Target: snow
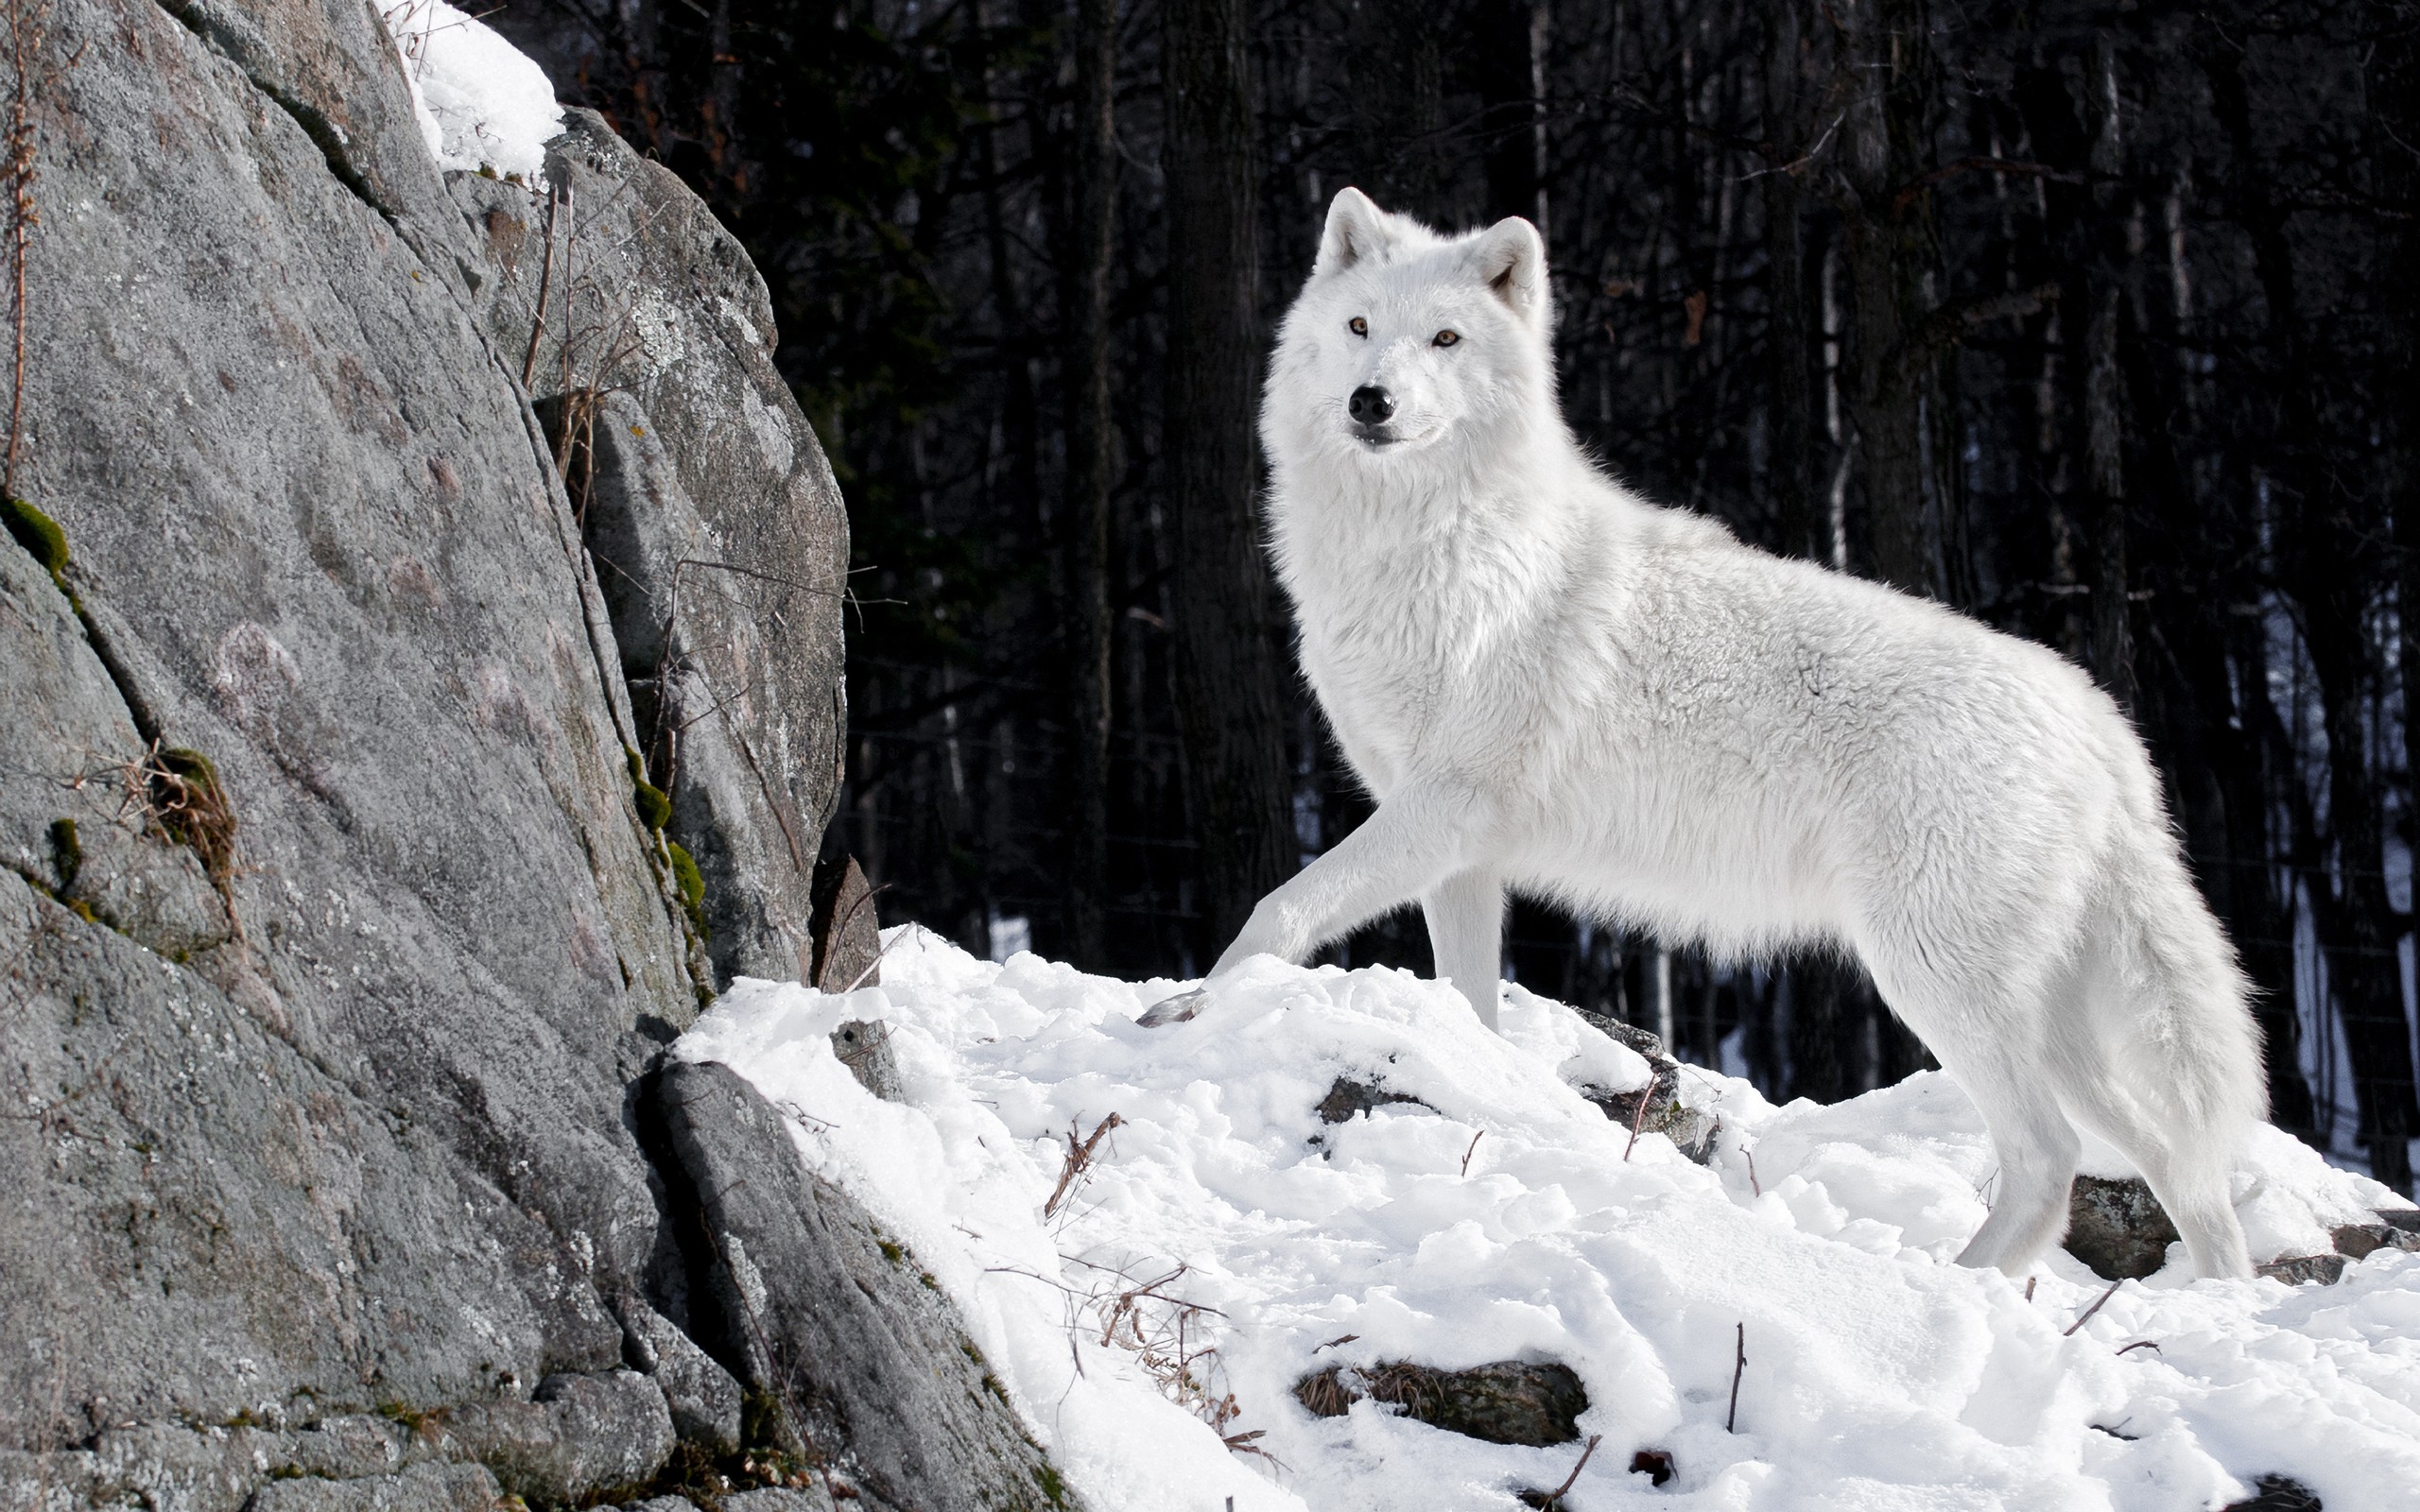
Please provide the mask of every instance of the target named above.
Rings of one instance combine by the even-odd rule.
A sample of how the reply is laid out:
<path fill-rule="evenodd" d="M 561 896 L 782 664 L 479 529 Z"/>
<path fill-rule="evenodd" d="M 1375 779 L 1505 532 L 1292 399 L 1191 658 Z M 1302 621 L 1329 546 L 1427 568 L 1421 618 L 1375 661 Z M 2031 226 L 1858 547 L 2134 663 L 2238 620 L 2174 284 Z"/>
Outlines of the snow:
<path fill-rule="evenodd" d="M 1931 1073 L 1841 1105 L 1772 1107 L 1747 1083 L 1692 1070 L 1683 1096 L 1722 1121 L 1709 1166 L 1695 1165 L 1657 1133 L 1635 1144 L 1573 1086 L 1640 1086 L 1647 1065 L 1565 1007 L 1509 987 L 1502 1038 L 1486 1033 L 1452 990 L 1390 970 L 1294 969 L 1262 958 L 1190 1022 L 1144 1030 L 1133 1017 L 1186 984 L 1098 979 L 1025 954 L 994 965 L 911 925 L 888 933 L 882 987 L 833 997 L 793 985 L 741 981 L 674 1048 L 682 1058 L 726 1062 L 788 1112 L 802 1159 L 870 1207 L 943 1283 L 1060 1467 L 1097 1509 L 1516 1508 L 1521 1488 L 1560 1486 L 1582 1449 L 1500 1447 L 1415 1423 L 1366 1400 L 1340 1418 L 1313 1418 L 1289 1393 L 1314 1368 L 1405 1359 L 1452 1369 L 1506 1358 L 1564 1361 L 1589 1392 L 1581 1432 L 1603 1436 L 1564 1503 L 1573 1508 L 2181 1510 L 2223 1505 L 2268 1473 L 2302 1481 L 2334 1512 L 2410 1507 L 2420 1478 L 2420 1254 L 2378 1250 L 2329 1286 L 2188 1280 L 2180 1245 L 2158 1276 L 2124 1284 L 2069 1335 L 2107 1284 L 2055 1250 L 2027 1284 L 1949 1263 L 1983 1215 L 1994 1164 L 1977 1115 L 1951 1079 Z M 2265 1128 L 2237 1181 L 2256 1259 L 2326 1250 L 2326 1229 L 2400 1199 Z M 1184 1317 L 1200 1391 L 1172 1400 L 1131 1336 L 1102 1343 L 1118 1293 L 1184 1268 L 1155 1291 L 1201 1309 Z M 832 1054 L 828 1033 L 845 1019 L 886 1020 L 907 1088 L 904 1104 L 869 1096 Z M 1328 1127 L 1312 1111 L 1340 1074 L 1418 1097 Z M 1087 1136 L 1112 1111 L 1120 1116 L 1057 1214 L 1044 1218 L 1074 1129 Z M 1252 1452 L 1231 1451 L 1198 1409 L 1230 1394 Z M 1668 1451 L 1679 1473 L 1661 1489 L 1628 1469 L 1641 1448 Z M 1725 1431 L 1738 1329 L 1745 1329 L 1736 1433 Z M 1143 1329 L 1172 1330 L 1173 1308 L 1143 1297 Z M 2089 1163 L 2123 1174 L 2104 1148 Z"/>
<path fill-rule="evenodd" d="M 381 10 L 401 57 L 422 133 L 441 170 L 484 171 L 543 186 L 544 144 L 563 130 L 562 112 L 543 69 L 490 27 L 442 0 L 401 0 Z"/>

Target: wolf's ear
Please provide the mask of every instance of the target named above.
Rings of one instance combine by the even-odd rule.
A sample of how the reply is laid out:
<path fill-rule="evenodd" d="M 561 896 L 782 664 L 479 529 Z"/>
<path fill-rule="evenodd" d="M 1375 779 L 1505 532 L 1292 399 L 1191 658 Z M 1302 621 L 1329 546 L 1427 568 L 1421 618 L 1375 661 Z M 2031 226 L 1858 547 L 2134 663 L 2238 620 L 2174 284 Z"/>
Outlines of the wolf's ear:
<path fill-rule="evenodd" d="M 1367 259 L 1381 258 L 1395 239 L 1387 223 L 1389 217 L 1363 192 L 1349 186 L 1339 191 L 1331 202 L 1312 276 L 1321 277 L 1344 270 Z"/>
<path fill-rule="evenodd" d="M 1548 295 L 1545 251 L 1540 234 L 1529 220 L 1516 216 L 1499 221 L 1478 236 L 1473 246 L 1473 262 L 1478 274 L 1491 290 L 1521 317 L 1534 323 L 1544 317 Z"/>

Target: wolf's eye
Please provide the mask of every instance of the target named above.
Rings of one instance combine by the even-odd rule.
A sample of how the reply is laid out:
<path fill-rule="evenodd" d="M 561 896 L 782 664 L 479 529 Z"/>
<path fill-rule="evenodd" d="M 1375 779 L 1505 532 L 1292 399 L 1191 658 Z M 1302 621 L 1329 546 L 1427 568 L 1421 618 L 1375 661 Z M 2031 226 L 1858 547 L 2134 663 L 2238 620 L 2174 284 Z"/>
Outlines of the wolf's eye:
<path fill-rule="evenodd" d="M 1355 317 L 1348 323 L 1349 330 L 1357 335 L 1366 337 L 1368 334 L 1368 324 L 1365 318 L 1360 317 Z"/>
<path fill-rule="evenodd" d="M 1458 333 L 1449 329 L 1439 332 L 1433 339 L 1433 345 L 1442 348 L 1454 346 L 1461 339 Z"/>

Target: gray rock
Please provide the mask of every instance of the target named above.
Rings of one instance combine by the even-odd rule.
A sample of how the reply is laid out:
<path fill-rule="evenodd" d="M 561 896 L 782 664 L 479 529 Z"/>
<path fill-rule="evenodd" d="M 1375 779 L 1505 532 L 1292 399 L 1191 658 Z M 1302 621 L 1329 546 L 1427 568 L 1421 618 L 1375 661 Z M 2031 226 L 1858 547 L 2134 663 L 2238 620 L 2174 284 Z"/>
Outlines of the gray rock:
<path fill-rule="evenodd" d="M 739 1383 L 682 1330 L 638 1297 L 625 1295 L 614 1304 L 625 1329 L 626 1351 L 639 1368 L 651 1376 L 662 1392 L 677 1434 L 718 1455 L 739 1449 L 744 1398 Z"/>
<path fill-rule="evenodd" d="M 238 1512 L 263 1469 L 283 1462 L 284 1435 L 249 1428 L 195 1429 L 181 1424 L 153 1422 L 111 1429 L 93 1440 L 93 1500 L 99 1502 L 134 1500 L 147 1505 L 178 1508 L 180 1512 Z"/>
<path fill-rule="evenodd" d="M 394 227 L 413 235 L 424 257 L 468 249 L 444 210 L 440 175 L 419 133 L 401 63 L 373 8 L 339 0 L 162 0 L 163 9 L 184 24 L 206 48 L 233 62 L 264 101 L 285 112 L 323 158 L 327 174 Z"/>
<path fill-rule="evenodd" d="M 9 873 L 0 874 L 0 952 L 12 1002 L 0 1025 L 9 1076 L 0 1083 L 0 1156 L 18 1181 L 0 1220 L 0 1433 L 23 1449 L 61 1448 L 125 1422 L 271 1422 L 301 1405 L 457 1400 L 492 1395 L 498 1373 L 592 1352 L 568 1254 L 541 1221 L 469 1174 L 427 1128 L 332 1077 L 235 997 L 112 930 L 88 922 Z"/>
<path fill-rule="evenodd" d="M 1642 1088 L 1617 1091 L 1591 1084 L 1576 1089 L 1616 1124 L 1641 1133 L 1661 1133 L 1692 1160 L 1703 1165 L 1711 1159 L 1718 1122 L 1703 1111 L 1684 1103 L 1680 1098 L 1681 1065 L 1666 1053 L 1659 1036 L 1611 1016 L 1582 1009 L 1582 1018 L 1648 1060 L 1651 1079 Z"/>
<path fill-rule="evenodd" d="M 333 1415 L 287 1436 L 279 1469 L 328 1479 L 357 1479 L 395 1473 L 410 1462 L 427 1456 L 433 1435 L 418 1434 L 397 1418 L 370 1415 Z"/>
<path fill-rule="evenodd" d="M 887 1021 L 847 1021 L 836 1027 L 831 1036 L 834 1052 L 859 1083 L 876 1097 L 893 1101 L 903 1100 L 904 1089 Z"/>
<path fill-rule="evenodd" d="M 762 282 L 694 197 L 586 115 L 556 145 L 548 172 L 573 194 L 556 318 L 527 360 L 543 264 L 527 191 L 429 164 L 384 28 L 358 0 L 58 0 L 57 32 L 81 58 L 54 93 L 33 264 L 23 490 L 59 522 L 71 551 L 57 577 L 11 541 L 0 550 L 0 1159 L 16 1178 L 0 1230 L 0 1484 L 11 1505 L 142 1504 L 195 1512 L 488 1507 L 508 1490 L 539 1506 L 640 1497 L 685 1433 L 711 1449 L 828 1446 L 867 1507 L 1069 1504 L 937 1289 L 843 1196 L 804 1173 L 771 1110 L 730 1079 L 684 1069 L 674 1107 L 640 1081 L 720 973 L 812 974 L 811 867 L 838 782 L 845 526 L 827 466 L 776 371 Z M 628 765 L 633 748 L 670 789 L 669 835 L 697 860 L 711 963 Z M 589 412 L 568 492 L 531 392 Z M 162 811 L 163 774 L 204 772 L 213 821 Z M 770 1407 L 743 1423 L 734 1366 Z M 565 350 L 563 330 L 628 335 Z"/>
<path fill-rule="evenodd" d="M 2069 1223 L 2063 1247 L 2106 1280 L 2140 1279 L 2153 1274 L 2165 1264 L 2169 1245 L 2178 1242 L 2178 1233 L 2146 1183 L 2136 1177 L 2116 1179 L 2079 1175 L 2071 1187 Z"/>
<path fill-rule="evenodd" d="M 1380 1106 L 1408 1105 L 1427 1108 L 1429 1105 L 1411 1095 L 1390 1091 L 1375 1083 L 1339 1075 L 1314 1110 L 1323 1125 L 1342 1124 L 1357 1114 L 1365 1114 Z"/>
<path fill-rule="evenodd" d="M 835 1504 L 831 1496 L 819 1483 L 804 1488 L 769 1487 L 736 1493 L 721 1499 L 724 1512 L 831 1512 Z"/>
<path fill-rule="evenodd" d="M 2308 1283 L 2332 1284 L 2341 1280 L 2349 1262 L 2342 1253 L 2311 1256 L 2284 1258 L 2254 1267 L 2258 1276 L 2282 1280 L 2290 1286 Z"/>
<path fill-rule="evenodd" d="M 670 1456 L 676 1438 L 664 1394 L 650 1379 L 628 1369 L 596 1374 L 548 1377 L 531 1400 L 470 1403 L 446 1410 L 441 1426 L 441 1448 L 448 1457 L 475 1460 L 490 1468 L 504 1489 L 537 1506 L 555 1506 L 648 1481 Z"/>
<path fill-rule="evenodd" d="M 810 922 L 813 949 L 813 985 L 826 993 L 843 993 L 880 983 L 881 944 L 874 893 L 853 856 L 834 855 L 818 864 L 813 890 L 814 910 Z M 849 1021 L 838 1025 L 831 1036 L 835 1054 L 868 1091 L 884 1100 L 900 1101 L 906 1095 L 887 1022 Z"/>
<path fill-rule="evenodd" d="M 2420 1252 L 2420 1210 L 2386 1210 L 2377 1212 L 2376 1223 L 2341 1226 L 2330 1231 L 2335 1252 L 2351 1260 L 2360 1260 L 2383 1247 Z"/>
<path fill-rule="evenodd" d="M 36 1282 L 0 1299 L 0 1442 L 54 1443 L 53 1385 L 69 1418 L 223 1420 L 304 1391 L 325 1411 L 453 1401 L 618 1358 L 620 1338 L 591 1277 L 640 1273 L 655 1253 L 655 1202 L 621 1114 L 627 1075 L 695 1003 L 676 921 L 648 868 L 623 772 L 617 679 L 599 676 L 573 521 L 517 392 L 466 311 L 456 270 L 429 264 L 307 134 L 265 59 L 159 9 L 61 0 L 62 43 L 90 43 L 60 89 L 43 180 L 53 206 L 32 250 L 43 300 L 29 333 L 26 490 L 64 528 L 88 644 L 120 695 L 122 727 L 89 745 L 116 760 L 127 733 L 207 754 L 240 821 L 223 900 L 181 884 L 195 908 L 229 904 L 243 948 L 21 911 L 18 925 L 46 936 L 41 988 L 79 1028 L 60 1035 L 43 1012 L 0 1024 L 9 1063 L 60 1072 L 105 1143 L 33 1123 L 7 1125 L 29 1186 L 0 1246 L 82 1255 L 104 1286 L 78 1295 Z M 371 111 L 394 65 L 365 7 L 244 10 L 355 109 Z M 81 750 L 11 734 L 6 811 L 37 817 Z M 57 1331 L 78 1342 L 60 1383 L 29 1347 Z M 61 1095 L 40 1082 L 9 1092 L 21 1107 Z M 93 730 L 92 699 L 77 695 L 64 722 Z M 181 1013 L 231 1020 L 205 1042 Z"/>
<path fill-rule="evenodd" d="M 2323 1512 L 2323 1503 L 2316 1493 L 2299 1482 L 2288 1476 L 2272 1474 L 2257 1477 L 2255 1483 L 2256 1494 L 2252 1497 L 2229 1503 L 2221 1512 Z"/>
<path fill-rule="evenodd" d="M 1630 1023 L 1613 1015 L 1583 1008 L 1575 1010 L 1588 1022 L 1651 1063 L 1668 1063 L 1673 1062 L 1659 1036 L 1650 1030 Z"/>
<path fill-rule="evenodd" d="M 844 512 L 828 464 L 770 355 L 775 337 L 769 294 L 739 248 L 669 170 L 632 152 L 592 112 L 575 110 L 547 155 L 547 178 L 569 197 L 554 208 L 555 275 L 549 277 L 547 207 L 515 186 L 457 174 L 448 185 L 494 271 L 475 299 L 491 340 L 527 363 L 553 443 L 570 458 L 637 709 L 640 746 L 673 802 L 668 836 L 692 855 L 702 878 L 709 949 L 717 974 L 812 980 L 812 876 L 821 833 L 837 801 L 842 702 L 838 631 L 848 553 Z M 550 318 L 537 320 L 542 285 Z"/>
<path fill-rule="evenodd" d="M 696 1311 L 717 1317 L 700 1334 L 769 1404 L 787 1449 L 825 1455 L 839 1473 L 894 1506 L 1037 1509 L 1075 1504 L 1055 1469 L 1028 1435 L 940 1290 L 901 1247 L 880 1237 L 862 1207 L 798 1162 L 781 1115 L 735 1073 L 717 1064 L 674 1064 L 660 1073 L 648 1099 L 663 1166 L 678 1168 L 683 1179 L 673 1208 L 695 1213 L 713 1282 Z"/>
<path fill-rule="evenodd" d="M 1367 1366 L 1334 1366 L 1303 1378 L 1292 1390 L 1297 1400 L 1315 1417 L 1342 1416 L 1362 1398 L 1395 1405 L 1405 1417 L 1434 1427 L 1495 1443 L 1547 1447 L 1578 1438 L 1577 1418 L 1588 1409 L 1588 1396 L 1575 1372 L 1557 1362 L 1502 1361 L 1451 1372 L 1408 1362 L 1388 1362 Z"/>
<path fill-rule="evenodd" d="M 0 664 L 10 669 L 0 688 L 0 863 L 79 913 L 132 937 L 162 955 L 182 960 L 226 944 L 233 938 L 232 919 L 192 849 L 170 839 L 150 800 L 147 746 L 65 592 L 26 554 L 0 541 Z"/>
<path fill-rule="evenodd" d="M 489 1455 L 539 1496 L 617 1487 L 650 1474 L 673 1441 L 666 1391 L 619 1366 L 625 1334 L 602 1298 L 637 1294 L 683 1317 L 690 1265 L 661 1216 L 662 1186 L 630 1127 L 631 1089 L 711 985 L 667 868 L 636 808 L 625 750 L 642 743 L 613 622 L 497 303 L 519 268 L 463 204 L 511 186 L 449 190 L 427 159 L 376 11 L 355 0 L 57 0 L 53 25 L 78 62 L 47 95 L 19 489 L 59 522 L 71 551 L 57 581 L 11 540 L 0 554 L 0 1159 L 15 1177 L 0 1234 L 0 1478 L 10 1504 L 486 1506 L 494 1478 L 447 1460 Z M 838 577 L 846 538 L 820 451 L 770 369 L 761 285 L 700 203 L 591 123 L 577 150 L 645 180 L 646 219 L 609 288 L 600 260 L 582 298 L 617 301 L 686 355 L 656 351 L 633 386 L 721 562 L 786 561 L 821 590 L 734 601 L 753 662 L 723 678 L 775 806 L 711 817 L 731 856 L 814 854 L 839 751 Z M 207 852 L 154 809 L 153 751 L 199 751 L 233 818 L 232 850 Z"/>
<path fill-rule="evenodd" d="M 816 870 L 810 925 L 813 942 L 813 972 L 809 979 L 821 992 L 839 993 L 880 984 L 881 941 L 875 893 L 854 857 L 837 853 L 819 862 Z"/>
<path fill-rule="evenodd" d="M 270 1480 L 247 1503 L 247 1512 L 494 1512 L 502 1494 L 497 1479 L 480 1465 L 420 1464 L 392 1476 L 336 1480 L 309 1477 Z"/>

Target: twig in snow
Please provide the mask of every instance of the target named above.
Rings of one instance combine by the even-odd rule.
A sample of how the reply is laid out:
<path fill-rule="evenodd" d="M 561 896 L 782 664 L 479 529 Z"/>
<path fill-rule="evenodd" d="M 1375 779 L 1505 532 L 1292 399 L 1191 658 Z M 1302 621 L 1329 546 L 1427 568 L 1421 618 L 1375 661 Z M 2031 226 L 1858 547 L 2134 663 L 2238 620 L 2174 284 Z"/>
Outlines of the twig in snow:
<path fill-rule="evenodd" d="M 1549 1508 L 1561 1507 L 1561 1500 L 1573 1486 L 1601 1440 L 1601 1435 L 1591 1435 L 1578 1462 L 1564 1483 L 1547 1496 L 1545 1503 Z"/>
<path fill-rule="evenodd" d="M 2133 1342 L 2116 1351 L 2120 1356 L 2135 1349 L 2146 1348 L 2152 1349 L 2156 1352 L 2165 1353 L 2156 1342 L 2146 1339 Z"/>
<path fill-rule="evenodd" d="M 1753 1194 L 1761 1198 L 1761 1189 L 1754 1160 L 1753 1149 L 1743 1149 L 1751 1179 Z"/>
<path fill-rule="evenodd" d="M 781 1099 L 775 1105 L 778 1110 L 803 1125 L 809 1125 L 818 1133 L 826 1133 L 838 1127 L 833 1122 L 820 1118 L 806 1111 L 802 1106 L 792 1099 Z"/>
<path fill-rule="evenodd" d="M 1467 1177 L 1469 1164 L 1479 1140 L 1485 1132 L 1483 1128 L 1476 1132 L 1461 1161 L 1461 1173 L 1463 1177 Z"/>
<path fill-rule="evenodd" d="M 1623 1158 L 1624 1163 L 1628 1163 L 1642 1127 L 1647 1108 L 1655 1087 L 1655 1075 L 1651 1065 L 1650 1078 L 1640 1092 Z"/>
<path fill-rule="evenodd" d="M 1078 1138 L 1079 1125 L 1072 1122 L 1067 1138 L 1068 1148 L 1058 1182 L 1043 1210 L 1045 1219 L 1053 1216 L 1073 1187 L 1089 1169 L 1099 1143 L 1107 1133 L 1125 1122 L 1114 1111 L 1098 1125 L 1090 1137 L 1080 1142 Z"/>
<path fill-rule="evenodd" d="M 1349 1333 L 1324 1342 L 1314 1348 L 1314 1354 L 1328 1348 L 1337 1347 L 1357 1340 L 1359 1335 L 1356 1333 Z"/>
<path fill-rule="evenodd" d="M 2027 1280 L 2024 1292 L 2024 1299 L 2030 1304 L 2033 1298 L 2038 1278 L 2029 1277 Z"/>
<path fill-rule="evenodd" d="M 2122 1284 L 2122 1280 L 2113 1282 L 2089 1308 L 2063 1332 L 2063 1337 L 2073 1335 L 2097 1313 Z"/>
<path fill-rule="evenodd" d="M 1735 1372 L 1730 1394 L 1729 1412 L 1726 1421 L 1726 1433 L 1735 1433 L 1738 1393 L 1745 1364 L 1744 1342 L 1744 1320 L 1737 1324 Z"/>

